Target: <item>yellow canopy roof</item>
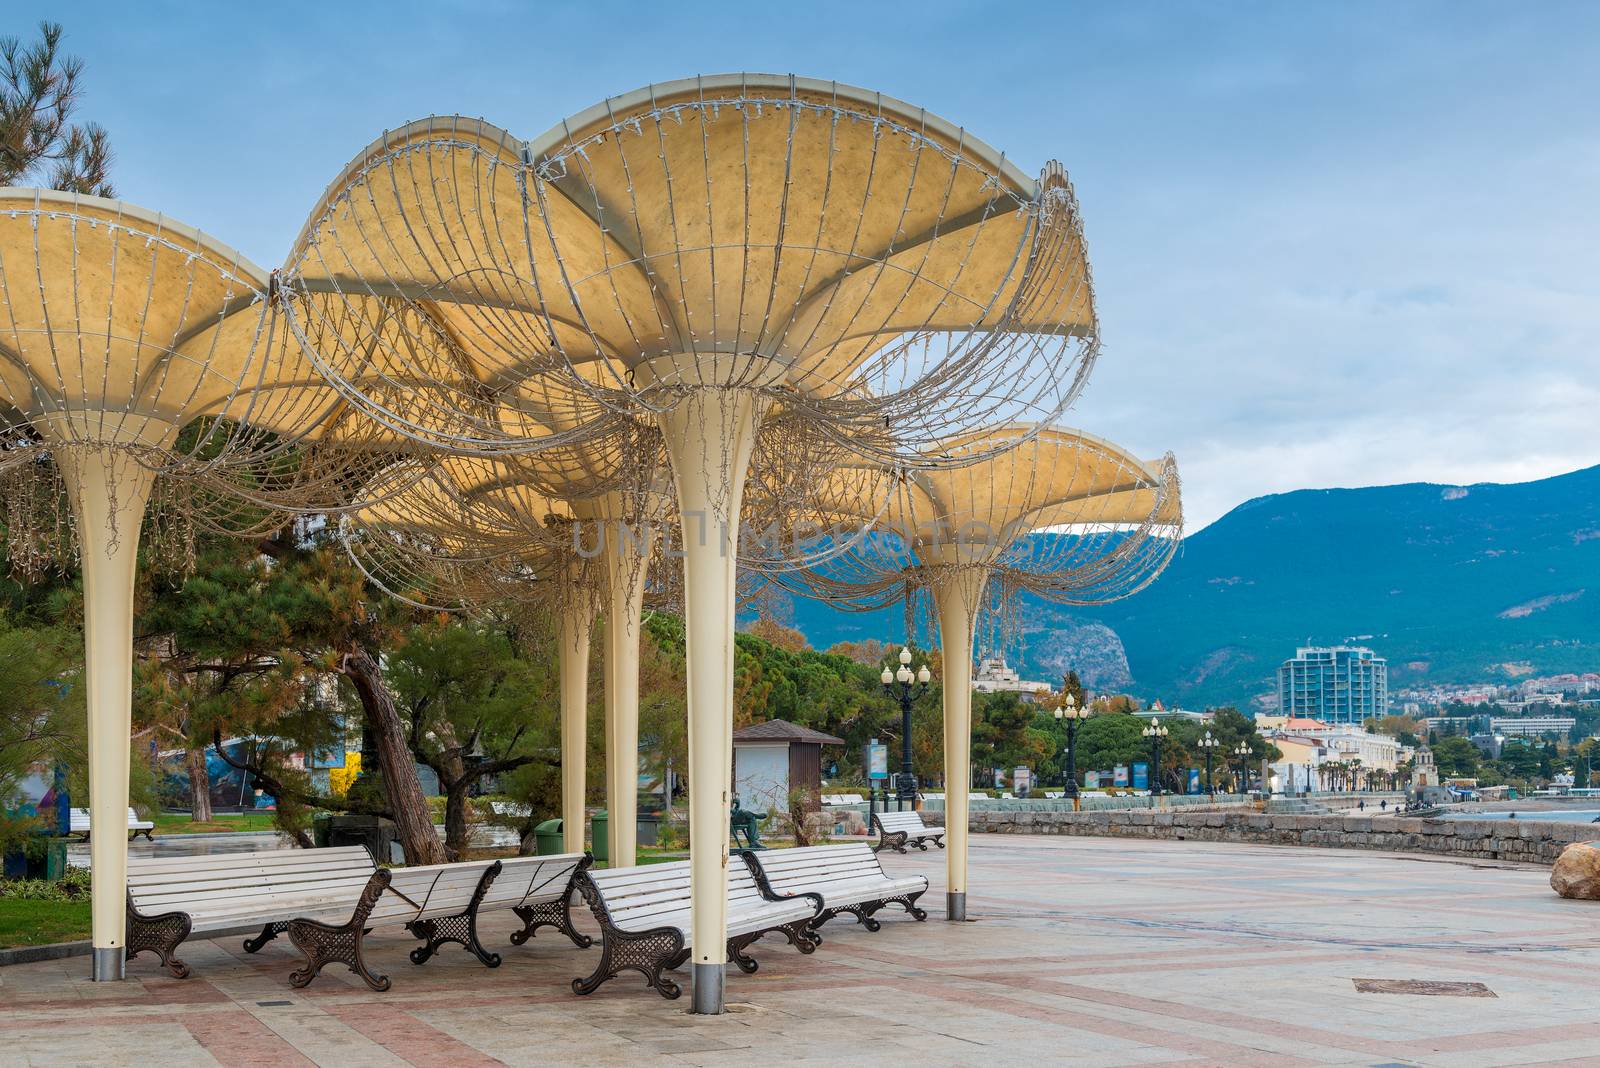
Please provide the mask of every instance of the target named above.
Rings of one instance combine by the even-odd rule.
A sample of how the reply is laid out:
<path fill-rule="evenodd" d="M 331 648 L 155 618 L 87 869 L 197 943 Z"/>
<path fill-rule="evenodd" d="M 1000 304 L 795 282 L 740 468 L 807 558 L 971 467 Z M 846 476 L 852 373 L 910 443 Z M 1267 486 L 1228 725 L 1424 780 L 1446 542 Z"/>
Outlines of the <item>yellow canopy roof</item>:
<path fill-rule="evenodd" d="M 0 419 L 32 425 L 52 443 L 170 445 L 178 429 L 201 417 L 222 416 L 290 436 L 314 435 L 334 424 L 341 406 L 271 310 L 271 276 L 228 246 L 189 226 L 125 202 L 41 189 L 0 188 L 0 402 L 11 411 Z"/>
<path fill-rule="evenodd" d="M 1075 200 L 1059 165 L 1031 180 L 989 146 L 926 111 L 859 88 L 794 77 L 738 73 L 666 83 L 605 100 L 525 143 L 489 123 L 431 117 L 388 134 L 358 155 L 322 197 L 290 255 L 299 322 L 333 378 L 357 398 L 373 383 L 406 383 L 429 403 L 377 413 L 403 432 L 475 449 L 540 447 L 608 428 L 603 412 L 671 406 L 677 387 L 740 384 L 768 390 L 804 412 L 824 400 L 834 406 L 822 417 L 852 426 L 858 435 L 894 433 L 923 440 L 970 408 L 974 380 L 996 383 L 1006 411 L 1054 415 L 1077 390 L 1097 333 L 1092 286 Z M 511 411 L 496 417 L 473 413 L 484 404 Z M 997 404 L 978 405 L 992 422 Z"/>

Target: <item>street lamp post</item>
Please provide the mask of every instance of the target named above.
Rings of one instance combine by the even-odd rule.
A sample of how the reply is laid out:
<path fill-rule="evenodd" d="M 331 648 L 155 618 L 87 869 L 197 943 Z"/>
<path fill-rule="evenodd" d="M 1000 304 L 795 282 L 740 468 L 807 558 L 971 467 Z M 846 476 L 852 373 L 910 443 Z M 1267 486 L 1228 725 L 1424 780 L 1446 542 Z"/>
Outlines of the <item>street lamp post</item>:
<path fill-rule="evenodd" d="M 1251 750 L 1246 742 L 1241 741 L 1232 751 L 1235 756 L 1239 757 L 1240 771 L 1239 791 L 1241 795 L 1247 795 L 1249 782 L 1248 775 Z"/>
<path fill-rule="evenodd" d="M 1222 743 L 1208 730 L 1202 738 L 1197 743 L 1204 753 L 1205 759 L 1207 792 L 1214 797 L 1215 791 L 1212 767 L 1213 763 L 1213 752 Z"/>
<path fill-rule="evenodd" d="M 1053 710 L 1057 720 L 1064 722 L 1067 734 L 1065 785 L 1066 796 L 1072 800 L 1074 811 L 1079 811 L 1081 803 L 1079 786 L 1075 762 L 1075 749 L 1077 729 L 1082 720 L 1089 714 L 1087 709 L 1080 709 L 1073 694 L 1069 691 L 1065 694 L 1064 701 Z"/>
<path fill-rule="evenodd" d="M 1160 782 L 1160 742 L 1162 737 L 1166 736 L 1169 732 L 1168 728 L 1160 724 L 1157 718 L 1152 716 L 1148 727 L 1144 728 L 1141 733 L 1151 741 L 1152 754 L 1151 791 L 1152 796 L 1157 796 L 1161 793 Z"/>
<path fill-rule="evenodd" d="M 917 793 L 917 783 L 913 770 L 912 743 L 912 707 L 914 702 L 926 692 L 931 676 L 929 669 L 924 662 L 914 673 L 911 668 L 912 654 L 908 647 L 903 647 L 899 655 L 900 667 L 892 672 L 886 667 L 879 678 L 885 691 L 900 704 L 902 723 L 902 768 L 897 785 L 897 800 L 901 811 L 913 808 Z"/>

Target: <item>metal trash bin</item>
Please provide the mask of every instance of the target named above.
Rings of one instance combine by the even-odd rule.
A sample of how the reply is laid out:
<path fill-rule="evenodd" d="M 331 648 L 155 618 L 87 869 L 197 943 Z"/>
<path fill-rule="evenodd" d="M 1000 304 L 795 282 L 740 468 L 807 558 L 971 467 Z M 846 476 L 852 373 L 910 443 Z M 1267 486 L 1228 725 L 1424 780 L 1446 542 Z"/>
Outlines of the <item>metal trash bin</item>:
<path fill-rule="evenodd" d="M 559 818 L 554 818 L 542 822 L 535 827 L 536 855 L 555 855 L 562 853 L 563 843 L 563 821 Z"/>
<path fill-rule="evenodd" d="M 330 819 L 327 840 L 329 847 L 361 845 L 367 848 L 377 864 L 392 863 L 399 841 L 397 826 L 390 820 L 375 816 L 339 814 Z"/>
<path fill-rule="evenodd" d="M 641 813 L 637 815 L 636 824 L 637 844 L 654 846 L 658 843 L 661 818 L 659 814 L 649 813 Z"/>
<path fill-rule="evenodd" d="M 599 810 L 592 815 L 591 828 L 592 842 L 591 851 L 596 861 L 602 861 L 609 862 L 608 826 L 609 819 L 606 810 Z"/>

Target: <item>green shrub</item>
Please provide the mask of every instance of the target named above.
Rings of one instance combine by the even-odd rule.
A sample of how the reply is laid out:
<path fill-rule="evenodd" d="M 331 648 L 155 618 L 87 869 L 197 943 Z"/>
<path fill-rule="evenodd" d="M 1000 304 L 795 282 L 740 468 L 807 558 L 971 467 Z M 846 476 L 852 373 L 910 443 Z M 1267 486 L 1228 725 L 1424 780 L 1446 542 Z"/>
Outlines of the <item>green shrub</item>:
<path fill-rule="evenodd" d="M 59 882 L 40 879 L 0 880 L 0 899 L 34 900 L 39 901 L 71 901 L 88 899 L 90 893 L 91 881 L 88 869 L 69 866 Z"/>

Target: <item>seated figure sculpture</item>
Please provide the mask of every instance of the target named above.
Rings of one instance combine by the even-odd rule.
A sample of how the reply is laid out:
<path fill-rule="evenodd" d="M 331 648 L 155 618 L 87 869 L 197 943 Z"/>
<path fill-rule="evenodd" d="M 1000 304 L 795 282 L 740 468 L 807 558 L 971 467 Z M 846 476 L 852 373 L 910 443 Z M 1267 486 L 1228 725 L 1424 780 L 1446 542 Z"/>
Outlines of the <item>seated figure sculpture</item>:
<path fill-rule="evenodd" d="M 759 842 L 758 826 L 769 814 L 742 808 L 740 800 L 736 794 L 732 800 L 730 819 L 730 831 L 735 847 L 759 850 L 768 848 Z M 744 846 L 740 846 L 740 835 L 742 831 L 745 838 Z"/>

